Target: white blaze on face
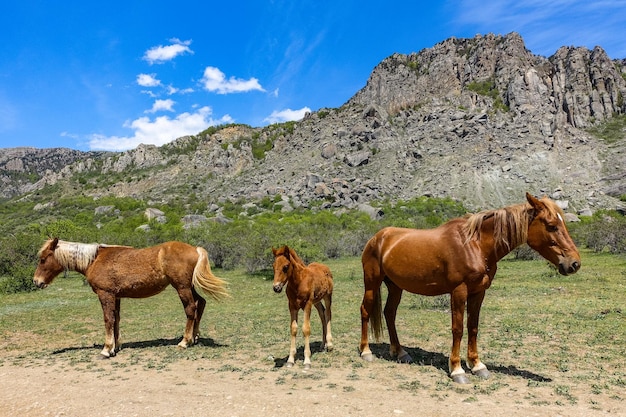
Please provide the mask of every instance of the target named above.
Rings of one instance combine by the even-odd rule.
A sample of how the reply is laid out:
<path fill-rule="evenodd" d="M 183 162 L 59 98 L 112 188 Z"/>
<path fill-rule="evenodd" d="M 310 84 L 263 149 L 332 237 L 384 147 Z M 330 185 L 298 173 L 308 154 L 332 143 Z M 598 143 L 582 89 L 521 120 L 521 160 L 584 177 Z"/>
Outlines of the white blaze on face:
<path fill-rule="evenodd" d="M 557 215 L 559 219 L 561 222 L 562 223 L 564 223 L 564 221 L 560 214 L 561 213 L 557 213 Z"/>

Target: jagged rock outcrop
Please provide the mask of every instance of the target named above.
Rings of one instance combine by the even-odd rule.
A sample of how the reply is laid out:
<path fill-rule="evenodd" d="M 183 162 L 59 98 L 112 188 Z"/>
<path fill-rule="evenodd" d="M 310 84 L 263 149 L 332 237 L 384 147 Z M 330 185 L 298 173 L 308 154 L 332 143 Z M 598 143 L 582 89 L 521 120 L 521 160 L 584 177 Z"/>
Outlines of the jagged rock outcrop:
<path fill-rule="evenodd" d="M 534 55 L 516 32 L 503 36 L 490 34 L 467 39 L 452 38 L 410 55 L 393 54 L 375 67 L 366 85 L 339 109 L 321 109 L 306 116 L 301 122 L 256 128 L 235 125 L 196 136 L 184 137 L 162 147 L 144 145 L 123 153 L 84 153 L 66 150 L 9 150 L 0 156 L 0 188 L 3 198 L 25 194 L 53 183 L 65 187 L 65 192 L 81 192 L 97 197 L 110 194 L 162 201 L 188 193 L 219 205 L 227 200 L 257 200 L 279 196 L 278 210 L 287 210 L 314 204 L 323 208 L 362 207 L 380 198 L 407 199 L 419 194 L 460 199 L 470 208 L 495 207 L 521 201 L 525 191 L 554 196 L 572 212 L 602 207 L 615 208 L 616 198 L 626 193 L 626 138 L 609 143 L 590 135 L 585 129 L 626 114 L 626 60 L 611 60 L 601 48 L 561 47 L 551 58 Z M 271 149 L 259 151 L 259 145 L 272 144 Z"/>

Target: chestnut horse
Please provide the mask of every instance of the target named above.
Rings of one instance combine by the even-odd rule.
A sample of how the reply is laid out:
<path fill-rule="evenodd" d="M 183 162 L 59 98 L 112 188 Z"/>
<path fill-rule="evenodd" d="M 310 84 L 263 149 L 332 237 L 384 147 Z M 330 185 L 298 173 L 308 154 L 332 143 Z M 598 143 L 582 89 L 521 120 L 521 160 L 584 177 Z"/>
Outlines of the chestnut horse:
<path fill-rule="evenodd" d="M 480 360 L 477 349 L 477 339 L 480 309 L 485 295 L 496 273 L 498 261 L 515 248 L 525 243 L 555 265 L 562 275 L 574 274 L 581 266 L 580 255 L 567 230 L 561 209 L 548 198 L 537 199 L 526 192 L 527 203 L 491 210 L 452 220 L 434 229 L 421 230 L 390 227 L 382 229 L 367 242 L 362 255 L 364 279 L 364 294 L 361 307 L 362 334 L 360 344 L 361 358 L 372 362 L 373 356 L 368 343 L 368 322 L 377 340 L 380 336 L 382 327 L 382 315 L 380 286 L 384 281 L 389 291 L 384 312 L 390 339 L 390 354 L 401 362 L 411 362 L 412 358 L 399 343 L 395 322 L 396 314 L 403 290 L 429 296 L 450 294 L 452 343 L 449 365 L 450 375 L 455 382 L 468 383 L 460 358 L 460 345 L 463 334 L 464 311 L 467 304 L 467 328 L 468 334 L 467 365 L 475 375 L 486 379 L 490 374 L 486 367 Z"/>
<path fill-rule="evenodd" d="M 304 339 L 304 365 L 306 370 L 311 367 L 310 333 L 310 318 L 312 307 L 315 306 L 321 319 L 323 336 L 322 349 L 332 350 L 331 319 L 331 311 L 333 284 L 333 278 L 330 270 L 326 265 L 314 262 L 307 266 L 294 250 L 285 245 L 281 248 L 277 249 L 272 248 L 275 259 L 273 264 L 274 274 L 273 289 L 275 293 L 280 293 L 285 285 L 291 319 L 290 331 L 291 337 L 290 351 L 286 366 L 291 367 L 295 364 L 296 344 L 296 337 L 298 329 L 298 313 L 301 308 L 304 312 L 304 320 L 302 328 Z"/>
<path fill-rule="evenodd" d="M 115 355 L 121 347 L 119 338 L 120 310 L 120 299 L 125 297 L 132 298 L 144 298 L 158 294 L 170 284 L 176 289 L 184 307 L 187 320 L 183 338 L 178 345 L 184 348 L 197 342 L 199 335 L 199 327 L 206 302 L 197 290 L 200 289 L 216 300 L 227 296 L 226 283 L 211 272 L 207 250 L 177 241 L 167 242 L 156 246 L 140 249 L 125 246 L 66 242 L 57 238 L 47 240 L 38 253 L 39 263 L 34 275 L 33 282 L 39 288 L 46 288 L 55 277 L 65 270 L 77 271 L 85 276 L 87 281 L 100 300 L 103 312 L 105 325 L 105 342 L 101 355 L 107 358 Z"/>

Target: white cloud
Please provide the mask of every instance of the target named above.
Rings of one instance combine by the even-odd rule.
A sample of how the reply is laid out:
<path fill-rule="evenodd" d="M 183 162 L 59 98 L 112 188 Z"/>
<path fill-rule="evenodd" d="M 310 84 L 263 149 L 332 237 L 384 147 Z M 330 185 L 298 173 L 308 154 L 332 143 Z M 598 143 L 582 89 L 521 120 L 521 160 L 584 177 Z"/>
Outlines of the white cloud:
<path fill-rule="evenodd" d="M 158 99 L 153 103 L 153 104 L 152 108 L 150 110 L 146 110 L 146 113 L 154 113 L 158 111 L 174 111 L 172 106 L 176 103 L 173 100 L 169 99 L 164 100 Z"/>
<path fill-rule="evenodd" d="M 210 107 L 205 106 L 192 113 L 185 112 L 173 118 L 163 116 L 152 119 L 148 117 L 142 117 L 125 123 L 124 127 L 134 130 L 134 135 L 126 137 L 92 134 L 89 143 L 90 150 L 100 150 L 121 151 L 134 148 L 141 144 L 151 144 L 159 146 L 170 142 L 180 137 L 188 135 L 195 135 L 211 126 L 234 122 L 228 114 L 217 120 L 212 118 L 212 111 Z"/>
<path fill-rule="evenodd" d="M 193 54 L 193 51 L 189 47 L 192 41 L 181 41 L 178 39 L 174 38 L 170 40 L 171 44 L 165 46 L 161 45 L 150 48 L 144 53 L 143 59 L 147 61 L 151 64 L 169 61 L 182 54 L 187 53 Z"/>
<path fill-rule="evenodd" d="M 212 92 L 216 92 L 219 94 L 223 94 L 243 92 L 251 91 L 253 90 L 264 91 L 257 78 L 251 78 L 248 80 L 236 79 L 234 76 L 227 80 L 225 74 L 217 68 L 208 66 L 205 70 L 202 80 L 205 89 Z"/>
<path fill-rule="evenodd" d="M 277 123 L 289 121 L 293 121 L 300 120 L 304 117 L 306 113 L 310 113 L 311 109 L 307 107 L 302 108 L 297 110 L 286 109 L 278 111 L 273 111 L 271 115 L 264 119 L 265 122 L 272 123 Z"/>
<path fill-rule="evenodd" d="M 144 87 L 155 87 L 160 85 L 161 81 L 155 78 L 155 74 L 142 74 L 144 73 L 137 75 L 137 84 Z"/>

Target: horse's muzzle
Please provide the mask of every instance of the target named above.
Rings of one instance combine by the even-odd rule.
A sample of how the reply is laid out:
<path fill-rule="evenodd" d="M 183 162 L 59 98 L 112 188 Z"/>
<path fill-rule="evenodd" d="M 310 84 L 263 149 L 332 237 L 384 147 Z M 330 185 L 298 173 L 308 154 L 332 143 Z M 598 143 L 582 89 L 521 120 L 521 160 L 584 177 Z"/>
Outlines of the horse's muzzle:
<path fill-rule="evenodd" d="M 46 288 L 47 286 L 47 284 L 45 282 L 36 280 L 37 279 L 33 279 L 33 283 L 37 288 L 42 289 Z"/>
<path fill-rule="evenodd" d="M 580 268 L 580 262 L 576 261 L 574 261 L 570 263 L 561 262 L 558 267 L 559 273 L 562 275 L 568 275 L 576 273 Z"/>
<path fill-rule="evenodd" d="M 278 284 L 273 285 L 273 289 L 275 293 L 281 293 L 283 288 L 283 284 L 282 283 L 278 283 Z"/>

